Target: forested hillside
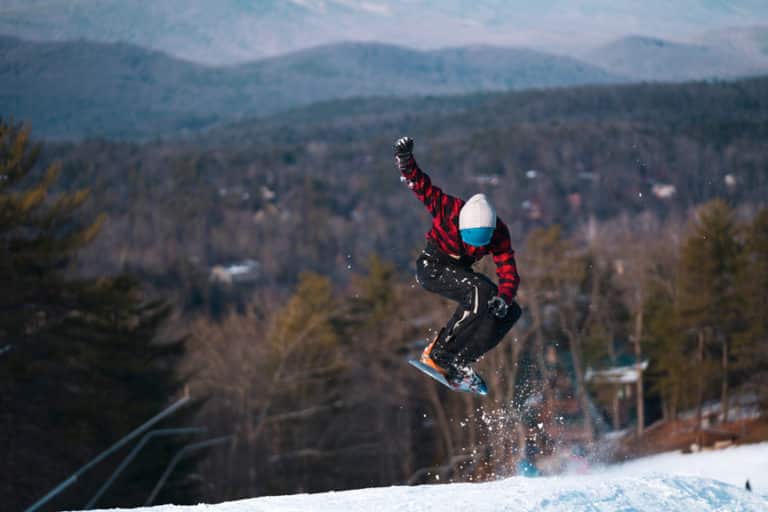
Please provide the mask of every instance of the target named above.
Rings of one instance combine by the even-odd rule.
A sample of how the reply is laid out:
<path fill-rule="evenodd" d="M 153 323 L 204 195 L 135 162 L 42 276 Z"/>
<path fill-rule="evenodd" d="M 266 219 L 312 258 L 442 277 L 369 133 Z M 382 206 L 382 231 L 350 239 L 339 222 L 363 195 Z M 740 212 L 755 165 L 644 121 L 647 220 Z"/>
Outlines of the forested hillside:
<path fill-rule="evenodd" d="M 738 82 L 581 88 L 449 98 L 352 100 L 322 104 L 263 121 L 253 121 L 205 133 L 200 137 L 139 144 L 102 141 L 47 145 L 46 157 L 63 160 L 69 185 L 94 187 L 93 209 L 110 214 L 105 231 L 87 261 L 87 272 L 113 272 L 126 266 L 156 273 L 177 272 L 181 263 L 205 267 L 247 257 L 263 264 L 263 279 L 273 283 L 291 283 L 299 271 L 310 269 L 345 280 L 347 256 L 359 262 L 374 251 L 406 267 L 428 226 L 426 213 L 400 181 L 391 157 L 391 142 L 403 132 L 416 138 L 416 158 L 439 186 L 458 196 L 480 191 L 489 193 L 518 241 L 533 227 L 558 222 L 573 231 L 592 219 L 608 219 L 624 213 L 648 211 L 664 216 L 685 214 L 690 207 L 719 196 L 741 205 L 764 204 L 768 188 L 767 157 L 763 147 L 768 130 L 768 79 Z"/>

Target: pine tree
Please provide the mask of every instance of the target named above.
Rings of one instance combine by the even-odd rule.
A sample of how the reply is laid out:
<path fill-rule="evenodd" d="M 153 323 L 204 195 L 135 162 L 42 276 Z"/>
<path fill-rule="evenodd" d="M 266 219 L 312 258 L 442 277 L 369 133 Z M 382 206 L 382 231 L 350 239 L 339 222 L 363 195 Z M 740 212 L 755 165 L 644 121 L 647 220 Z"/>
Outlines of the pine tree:
<path fill-rule="evenodd" d="M 30 131 L 0 121 L 0 248 L 0 286 L 5 292 L 0 297 L 0 338 L 8 349 L 19 348 L 40 324 L 60 320 L 74 303 L 79 285 L 64 282 L 62 274 L 76 252 L 94 238 L 104 220 L 102 216 L 90 223 L 84 223 L 72 214 L 88 199 L 88 191 L 82 190 L 50 199 L 50 190 L 60 174 L 61 164 L 52 164 L 38 177 L 34 171 L 42 146 L 30 144 Z"/>
<path fill-rule="evenodd" d="M 690 356 L 686 344 L 687 339 L 682 331 L 675 291 L 657 284 L 650 287 L 644 306 L 647 327 L 645 349 L 650 359 L 648 378 L 651 385 L 651 391 L 661 397 L 664 420 L 675 420 L 679 411 L 689 403 L 690 391 L 688 384 L 691 375 L 696 370 L 694 360 Z"/>
<path fill-rule="evenodd" d="M 341 426 L 336 423 L 343 385 L 345 364 L 338 325 L 339 312 L 330 280 L 324 276 L 309 272 L 301 273 L 295 292 L 277 314 L 269 335 L 270 355 L 261 370 L 271 375 L 272 387 L 265 392 L 271 394 L 269 407 L 264 409 L 264 419 L 269 422 L 268 432 L 270 457 L 274 463 L 271 467 L 273 491 L 318 490 L 332 488 L 332 467 L 329 462 L 337 448 L 338 436 L 331 433 Z"/>
<path fill-rule="evenodd" d="M 737 335 L 734 341 L 734 349 L 735 365 L 740 374 L 740 381 L 744 382 L 751 390 L 758 391 L 763 401 L 768 403 L 768 208 L 764 208 L 756 216 L 747 229 L 745 245 L 745 262 L 739 274 L 739 292 L 744 301 L 744 330 Z"/>
<path fill-rule="evenodd" d="M 51 194 L 61 167 L 56 163 L 40 173 L 35 169 L 41 146 L 29 144 L 29 130 L 0 122 L 0 287 L 0 347 L 8 347 L 0 358 L 0 422 L 3 426 L 0 502 L 13 510 L 28 506 L 59 482 L 164 407 L 181 386 L 174 369 L 183 348 L 181 342 L 159 343 L 159 334 L 171 310 L 159 301 L 146 301 L 137 282 L 129 278 L 76 279 L 67 275 L 79 251 L 96 236 L 103 220 L 83 221 L 78 210 L 89 196 L 85 190 L 55 195 Z M 101 505 L 141 505 L 174 446 L 167 443 L 136 462 L 137 473 L 116 483 Z M 98 468 L 47 505 L 49 509 L 80 508 L 96 492 L 96 484 L 104 481 L 109 465 Z"/>
<path fill-rule="evenodd" d="M 701 413 L 701 404 L 705 396 L 709 374 L 706 370 L 709 365 L 706 361 L 713 355 L 720 360 L 721 405 L 723 421 L 727 421 L 728 415 L 731 343 L 740 323 L 740 317 L 743 307 L 737 284 L 737 276 L 743 263 L 742 252 L 738 236 L 738 228 L 734 212 L 723 200 L 714 200 L 700 207 L 690 235 L 681 247 L 680 290 L 680 310 L 682 323 L 696 338 L 697 379 L 699 420 Z"/>

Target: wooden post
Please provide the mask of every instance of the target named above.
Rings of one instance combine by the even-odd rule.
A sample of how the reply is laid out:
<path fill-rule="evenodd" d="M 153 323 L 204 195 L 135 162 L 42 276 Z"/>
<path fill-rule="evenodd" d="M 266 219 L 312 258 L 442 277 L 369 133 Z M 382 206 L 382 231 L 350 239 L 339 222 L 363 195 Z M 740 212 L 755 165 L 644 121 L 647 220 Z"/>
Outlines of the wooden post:
<path fill-rule="evenodd" d="M 643 320 L 644 314 L 643 305 L 643 301 L 639 299 L 638 310 L 635 319 L 634 345 L 636 362 L 635 363 L 637 371 L 636 395 L 637 419 L 637 435 L 640 436 L 644 433 L 644 402 L 643 379 L 642 356 L 641 340 L 643 333 Z"/>
<path fill-rule="evenodd" d="M 723 335 L 722 346 L 722 372 L 721 397 L 722 423 L 727 423 L 729 412 L 729 396 L 728 379 L 729 375 L 728 354 L 728 346 L 726 337 Z"/>
<path fill-rule="evenodd" d="M 697 443 L 701 445 L 701 434 L 702 412 L 704 388 L 704 333 L 701 329 L 697 331 L 698 339 L 698 349 L 697 358 L 699 369 L 698 367 L 697 384 L 697 401 L 696 424 L 695 430 L 697 433 Z"/>

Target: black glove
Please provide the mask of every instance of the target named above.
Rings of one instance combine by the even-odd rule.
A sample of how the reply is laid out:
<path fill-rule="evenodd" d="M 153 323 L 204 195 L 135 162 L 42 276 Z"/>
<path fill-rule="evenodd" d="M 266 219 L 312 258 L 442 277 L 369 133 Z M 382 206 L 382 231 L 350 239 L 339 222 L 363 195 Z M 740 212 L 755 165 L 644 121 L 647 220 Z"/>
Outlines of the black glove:
<path fill-rule="evenodd" d="M 409 137 L 402 137 L 394 143 L 394 148 L 397 166 L 401 172 L 406 172 L 410 170 L 413 159 L 412 150 L 413 152 L 414 141 Z"/>
<path fill-rule="evenodd" d="M 494 296 L 491 300 L 488 301 L 488 307 L 490 312 L 498 318 L 505 318 L 507 315 L 509 306 L 504 300 L 504 299 L 498 296 Z"/>

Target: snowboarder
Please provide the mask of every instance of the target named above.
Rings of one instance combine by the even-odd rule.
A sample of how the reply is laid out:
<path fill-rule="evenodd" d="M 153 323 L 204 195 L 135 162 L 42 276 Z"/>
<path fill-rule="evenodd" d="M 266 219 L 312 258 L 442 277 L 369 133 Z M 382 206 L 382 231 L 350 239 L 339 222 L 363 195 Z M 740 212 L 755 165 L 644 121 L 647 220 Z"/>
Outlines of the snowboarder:
<path fill-rule="evenodd" d="M 403 136 L 394 143 L 396 164 L 406 182 L 433 217 L 432 226 L 426 237 L 428 243 L 416 261 L 416 279 L 423 288 L 458 303 L 457 309 L 449 321 L 428 344 L 421 355 L 420 362 L 439 373 L 452 388 L 466 390 L 474 382 L 483 382 L 470 366 L 497 345 L 520 317 L 521 309 L 514 299 L 520 281 L 507 227 L 497 216 L 494 208 L 484 194 L 476 194 L 466 201 L 447 194 L 432 184 L 429 176 L 420 169 L 413 156 L 413 139 Z M 487 254 L 491 254 L 497 267 L 498 287 L 487 276 L 473 271 L 471 266 Z"/>

